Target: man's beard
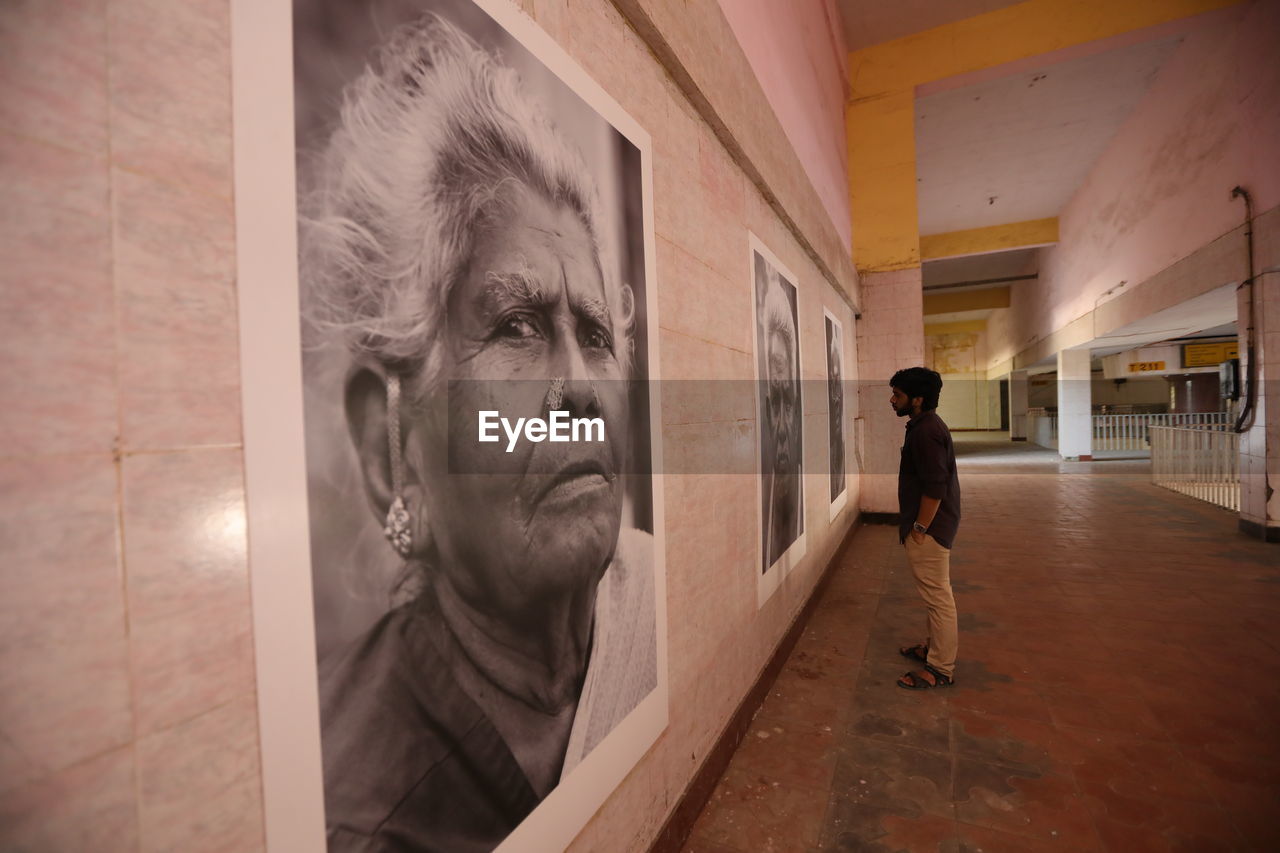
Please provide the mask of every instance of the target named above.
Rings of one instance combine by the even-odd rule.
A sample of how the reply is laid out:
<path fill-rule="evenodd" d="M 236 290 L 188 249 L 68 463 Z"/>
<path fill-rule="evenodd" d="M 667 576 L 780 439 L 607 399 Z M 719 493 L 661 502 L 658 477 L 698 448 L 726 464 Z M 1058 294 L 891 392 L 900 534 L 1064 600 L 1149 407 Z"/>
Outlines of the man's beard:
<path fill-rule="evenodd" d="M 895 408 L 895 412 L 899 417 L 903 417 L 912 415 L 913 411 L 911 406 L 909 403 L 906 407 L 902 408 Z"/>

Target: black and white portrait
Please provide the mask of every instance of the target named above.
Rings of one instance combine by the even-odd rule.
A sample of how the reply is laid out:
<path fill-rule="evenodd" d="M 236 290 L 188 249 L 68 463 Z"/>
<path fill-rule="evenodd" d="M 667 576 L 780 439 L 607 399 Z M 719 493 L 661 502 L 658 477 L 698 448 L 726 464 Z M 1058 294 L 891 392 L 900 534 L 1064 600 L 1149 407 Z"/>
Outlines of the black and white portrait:
<path fill-rule="evenodd" d="M 761 485 L 761 575 L 774 571 L 785 572 L 789 564 L 803 555 L 804 516 L 802 467 L 803 451 L 798 294 L 794 278 L 753 235 L 751 257 L 754 291 Z"/>
<path fill-rule="evenodd" d="M 824 308 L 824 321 L 827 376 L 830 489 L 830 511 L 832 519 L 843 508 L 846 498 L 846 488 L 845 469 L 843 336 L 842 327 L 838 319 Z"/>
<path fill-rule="evenodd" d="M 654 306 L 647 136 L 582 74 L 565 55 L 512 8 L 463 0 L 293 0 L 293 22 L 299 300 L 306 481 L 325 832 L 330 851 L 514 849 L 541 811 L 561 809 L 570 817 L 543 820 L 568 841 L 662 728 L 631 724 L 661 694 L 664 706 L 651 717 L 665 726 L 660 497 L 655 486 L 655 401 L 650 399 Z M 603 423 L 594 441 L 478 440 L 483 411 L 531 421 L 558 413 Z M 615 733 L 628 743 L 603 750 Z"/>

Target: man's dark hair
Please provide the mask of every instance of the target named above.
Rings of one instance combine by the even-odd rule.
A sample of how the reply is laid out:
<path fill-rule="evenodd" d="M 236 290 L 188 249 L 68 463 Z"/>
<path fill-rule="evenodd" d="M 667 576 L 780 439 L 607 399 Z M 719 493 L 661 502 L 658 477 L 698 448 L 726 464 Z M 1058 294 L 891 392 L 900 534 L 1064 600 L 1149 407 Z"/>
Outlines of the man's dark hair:
<path fill-rule="evenodd" d="M 921 407 L 924 412 L 937 409 L 940 394 L 943 384 L 942 378 L 937 372 L 924 367 L 912 367 L 897 371 L 891 379 L 890 386 L 902 390 L 911 399 L 918 397 L 923 398 Z"/>

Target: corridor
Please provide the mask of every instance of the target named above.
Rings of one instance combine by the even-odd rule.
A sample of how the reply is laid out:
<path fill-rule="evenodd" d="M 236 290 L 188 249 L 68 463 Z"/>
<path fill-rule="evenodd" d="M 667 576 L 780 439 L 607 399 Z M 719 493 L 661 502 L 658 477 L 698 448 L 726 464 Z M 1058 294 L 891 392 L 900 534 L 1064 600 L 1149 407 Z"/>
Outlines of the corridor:
<path fill-rule="evenodd" d="M 965 514 L 951 565 L 962 636 L 955 688 L 911 693 L 893 684 L 913 663 L 898 655 L 897 647 L 922 640 L 923 616 L 893 527 L 868 525 L 856 533 L 824 591 L 810 622 L 693 830 L 687 853 L 766 853 L 770 851 L 1198 851 L 1279 849 L 1280 755 L 1280 641 L 1272 629 L 1280 615 L 1280 549 L 1236 532 L 1236 515 L 1150 485 L 1147 460 L 1059 463 L 1054 452 L 993 438 L 993 433 L 956 433 Z"/>

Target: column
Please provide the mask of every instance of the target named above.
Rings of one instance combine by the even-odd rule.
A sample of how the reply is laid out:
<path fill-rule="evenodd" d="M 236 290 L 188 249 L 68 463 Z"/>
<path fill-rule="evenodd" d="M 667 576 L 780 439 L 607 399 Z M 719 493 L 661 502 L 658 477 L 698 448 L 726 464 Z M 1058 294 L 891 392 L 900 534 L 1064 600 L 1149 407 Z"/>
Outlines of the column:
<path fill-rule="evenodd" d="M 1059 351 L 1058 358 L 1058 450 L 1061 459 L 1087 461 L 1092 460 L 1091 367 L 1091 352 L 1087 349 Z"/>
<path fill-rule="evenodd" d="M 1008 397 L 1010 441 L 1027 441 L 1028 379 L 1027 371 L 1011 371 L 1008 382 Z"/>
<path fill-rule="evenodd" d="M 1239 527 L 1244 533 L 1273 542 L 1280 542 L 1280 401 L 1277 397 L 1280 373 L 1280 310 L 1272 306 L 1280 305 L 1280 273 L 1269 271 L 1256 276 L 1253 321 L 1255 325 L 1254 356 L 1258 361 L 1256 400 L 1249 427 L 1240 436 L 1240 506 Z M 1237 292 L 1239 308 L 1241 375 L 1248 375 L 1247 325 L 1249 288 L 1243 288 Z M 1280 241 L 1275 241 L 1272 257 L 1263 257 L 1268 269 L 1276 265 L 1276 257 L 1280 255 Z M 1267 220 L 1255 220 L 1255 228 Z M 1239 412 L 1246 402 L 1242 397 Z M 1263 251 L 1270 247 L 1263 242 Z"/>
<path fill-rule="evenodd" d="M 863 272 L 860 276 L 863 318 L 857 322 L 859 411 L 855 434 L 861 438 L 855 446 L 861 473 L 859 507 L 865 519 L 886 520 L 897 513 L 897 475 L 904 432 L 905 420 L 895 416 L 889 402 L 891 376 L 899 369 L 923 364 L 922 274 L 919 266 L 910 269 L 882 272 Z"/>

